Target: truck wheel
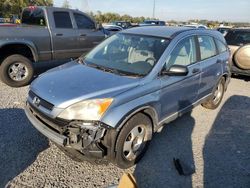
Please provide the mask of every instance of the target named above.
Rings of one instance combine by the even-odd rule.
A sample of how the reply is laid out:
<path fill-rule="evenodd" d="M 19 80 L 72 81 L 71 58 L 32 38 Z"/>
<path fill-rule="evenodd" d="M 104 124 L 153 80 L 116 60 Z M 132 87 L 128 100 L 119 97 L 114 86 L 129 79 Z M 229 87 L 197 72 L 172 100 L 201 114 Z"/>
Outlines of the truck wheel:
<path fill-rule="evenodd" d="M 216 109 L 220 104 L 223 98 L 225 89 L 225 78 L 223 78 L 225 77 L 221 78 L 217 85 L 216 86 L 216 87 L 213 93 L 213 97 L 207 101 L 208 102 L 202 103 L 202 105 L 203 107 L 209 109 Z"/>
<path fill-rule="evenodd" d="M 117 166 L 123 169 L 124 169 L 128 168 L 132 166 L 140 160 L 146 151 L 150 141 L 152 138 L 152 123 L 150 119 L 145 115 L 141 113 L 139 113 L 131 118 L 123 127 L 118 136 L 116 144 L 116 162 Z"/>
<path fill-rule="evenodd" d="M 0 66 L 0 72 L 1 80 L 6 84 L 12 87 L 19 87 L 23 86 L 28 85 L 33 77 L 34 71 L 34 67 L 33 69 L 32 63 L 29 59 L 21 55 L 19 55 L 15 54 L 15 55 L 8 56 L 7 58 L 3 60 L 2 64 Z"/>

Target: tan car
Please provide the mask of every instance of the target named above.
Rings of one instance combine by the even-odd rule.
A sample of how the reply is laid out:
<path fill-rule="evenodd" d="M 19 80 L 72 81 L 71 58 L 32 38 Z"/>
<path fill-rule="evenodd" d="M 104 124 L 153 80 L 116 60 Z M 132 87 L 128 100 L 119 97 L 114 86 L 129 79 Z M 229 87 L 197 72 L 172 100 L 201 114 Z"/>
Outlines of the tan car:
<path fill-rule="evenodd" d="M 228 44 L 232 54 L 232 73 L 250 76 L 250 29 L 231 29 L 225 37 L 226 40 Z"/>

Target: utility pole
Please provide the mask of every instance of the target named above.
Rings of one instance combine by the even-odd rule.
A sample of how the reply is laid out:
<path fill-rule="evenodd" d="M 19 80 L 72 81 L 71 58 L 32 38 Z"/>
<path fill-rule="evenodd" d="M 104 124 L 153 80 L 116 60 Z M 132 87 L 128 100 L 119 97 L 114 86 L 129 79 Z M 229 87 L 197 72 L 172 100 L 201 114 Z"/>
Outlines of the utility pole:
<path fill-rule="evenodd" d="M 92 11 L 90 9 L 88 0 L 83 0 L 82 7 L 84 9 L 81 9 L 85 12 L 89 13 Z"/>
<path fill-rule="evenodd" d="M 155 0 L 153 0 L 153 18 L 155 18 L 155 4 L 156 4 Z"/>

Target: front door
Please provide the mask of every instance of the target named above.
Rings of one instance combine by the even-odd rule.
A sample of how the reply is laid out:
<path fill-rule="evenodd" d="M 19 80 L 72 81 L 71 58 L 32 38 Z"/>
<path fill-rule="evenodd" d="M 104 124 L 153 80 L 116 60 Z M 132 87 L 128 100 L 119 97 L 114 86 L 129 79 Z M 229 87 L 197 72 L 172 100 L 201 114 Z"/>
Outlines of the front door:
<path fill-rule="evenodd" d="M 87 16 L 83 14 L 77 13 L 73 13 L 77 28 L 77 41 L 78 39 L 77 48 L 78 48 L 80 53 L 82 54 L 87 52 L 104 40 L 105 36 L 102 30 L 97 30 L 94 21 L 93 21 Z"/>
<path fill-rule="evenodd" d="M 188 75 L 184 76 L 163 76 L 161 79 L 161 99 L 160 97 L 161 105 L 161 120 L 182 110 L 188 107 L 191 107 L 193 103 L 197 100 L 200 84 L 201 74 L 200 76 L 201 70 L 200 63 L 198 62 L 197 53 L 196 40 L 197 40 L 195 36 L 191 36 L 186 38 L 185 38 L 178 42 L 178 43 L 168 58 L 165 65 L 166 69 L 170 68 L 173 65 L 182 65 L 187 66 L 189 71 Z"/>
<path fill-rule="evenodd" d="M 70 14 L 70 12 L 64 11 L 55 11 L 54 13 L 53 11 L 54 21 L 54 25 L 55 27 L 51 29 L 52 40 L 53 48 L 53 55 L 54 59 L 66 59 L 75 58 L 79 56 L 79 54 L 77 44 L 77 34 L 76 29 L 73 28 L 72 20 Z"/>

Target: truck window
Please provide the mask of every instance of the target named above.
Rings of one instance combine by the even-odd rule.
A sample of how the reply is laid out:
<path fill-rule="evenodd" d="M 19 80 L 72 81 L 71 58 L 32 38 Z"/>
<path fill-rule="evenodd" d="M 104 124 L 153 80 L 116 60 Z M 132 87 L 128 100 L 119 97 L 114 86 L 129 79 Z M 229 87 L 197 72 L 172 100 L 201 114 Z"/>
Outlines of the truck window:
<path fill-rule="evenodd" d="M 24 24 L 31 25 L 46 26 L 45 16 L 44 13 L 43 9 L 36 7 L 28 7 L 30 8 L 26 8 L 23 10 L 22 17 L 22 23 Z"/>
<path fill-rule="evenodd" d="M 95 23 L 90 19 L 86 16 L 82 15 L 83 14 L 74 13 L 74 17 L 78 28 L 81 29 L 95 29 Z"/>
<path fill-rule="evenodd" d="M 54 15 L 55 27 L 58 28 L 73 28 L 72 25 L 71 19 L 69 13 L 70 12 L 55 12 L 53 13 Z"/>
<path fill-rule="evenodd" d="M 225 36 L 226 42 L 227 40 L 228 45 L 236 45 L 245 44 L 243 45 L 250 43 L 250 31 L 231 31 Z"/>

